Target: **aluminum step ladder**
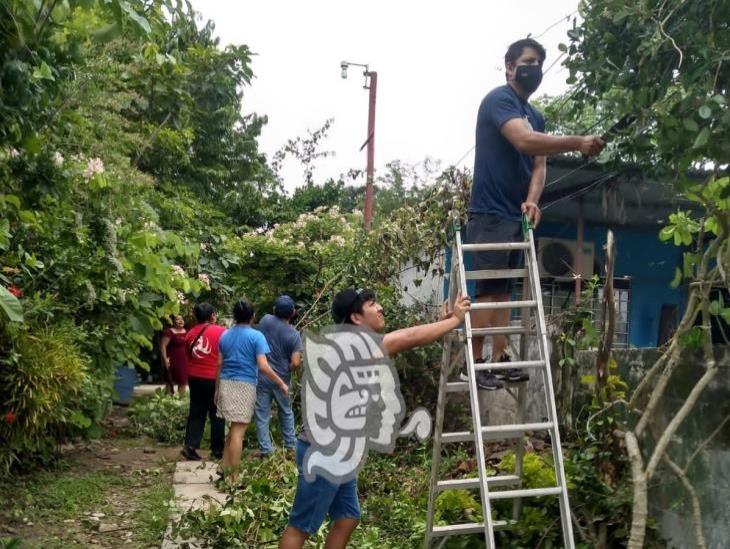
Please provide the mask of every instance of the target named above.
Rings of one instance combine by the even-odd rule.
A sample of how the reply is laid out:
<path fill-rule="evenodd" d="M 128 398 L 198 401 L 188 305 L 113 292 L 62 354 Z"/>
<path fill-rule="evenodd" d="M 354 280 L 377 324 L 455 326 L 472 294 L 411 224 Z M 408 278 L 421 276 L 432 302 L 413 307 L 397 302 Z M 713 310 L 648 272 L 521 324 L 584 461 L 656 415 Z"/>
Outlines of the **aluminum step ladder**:
<path fill-rule="evenodd" d="M 564 547 L 574 549 L 574 542 L 550 367 L 547 335 L 533 231 L 527 220 L 523 219 L 524 242 L 462 244 L 460 226 L 455 224 L 449 283 L 449 303 L 453 304 L 457 292 L 467 296 L 467 280 L 523 278 L 523 297 L 518 301 L 487 303 L 472 303 L 471 310 L 507 308 L 521 310 L 521 325 L 472 329 L 470 313 L 466 315 L 463 326 L 448 337 L 444 344 L 433 445 L 433 453 L 425 543 L 425 548 L 440 547 L 451 536 L 480 533 L 484 535 L 486 548 L 495 549 L 495 530 L 509 528 L 519 520 L 522 498 L 557 495 L 559 501 Z M 497 371 L 511 368 L 525 369 L 533 375 L 542 373 L 546 403 L 547 421 L 525 423 L 528 382 L 508 383 L 506 389 L 517 401 L 516 424 L 482 426 L 475 373 L 484 370 Z M 526 432 L 548 432 L 551 442 L 556 482 L 554 487 L 526 489 L 520 487 L 524 451 L 523 440 Z M 440 525 L 434 524 L 436 498 L 441 491 L 453 489 L 479 489 L 482 508 L 481 522 Z M 514 362 L 475 364 L 472 356 L 473 336 L 520 335 L 520 359 Z M 443 444 L 474 442 L 479 476 L 452 480 L 438 479 Z M 526 264 L 522 269 L 467 271 L 464 264 L 464 252 L 523 250 Z M 447 394 L 469 391 L 472 426 L 472 432 L 443 432 Z M 515 470 L 513 475 L 488 476 L 484 442 L 495 440 L 514 440 Z M 513 499 L 512 520 L 493 520 L 492 501 Z M 528 340 L 531 336 L 537 338 L 540 360 L 527 360 Z M 449 381 L 452 371 L 465 363 L 469 382 Z"/>

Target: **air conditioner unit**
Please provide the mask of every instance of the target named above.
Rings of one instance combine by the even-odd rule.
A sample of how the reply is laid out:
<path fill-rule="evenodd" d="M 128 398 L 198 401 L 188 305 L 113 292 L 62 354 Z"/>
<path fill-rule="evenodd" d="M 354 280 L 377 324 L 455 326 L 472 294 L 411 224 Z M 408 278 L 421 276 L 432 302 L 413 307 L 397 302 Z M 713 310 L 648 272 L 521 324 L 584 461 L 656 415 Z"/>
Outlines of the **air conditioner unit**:
<path fill-rule="evenodd" d="M 577 248 L 577 241 L 551 238 L 539 238 L 537 244 L 537 254 L 540 277 L 573 279 L 575 267 L 575 260 Z M 580 265 L 580 273 L 583 280 L 590 279 L 594 273 L 594 242 L 584 242 L 582 248 L 582 255 Z"/>

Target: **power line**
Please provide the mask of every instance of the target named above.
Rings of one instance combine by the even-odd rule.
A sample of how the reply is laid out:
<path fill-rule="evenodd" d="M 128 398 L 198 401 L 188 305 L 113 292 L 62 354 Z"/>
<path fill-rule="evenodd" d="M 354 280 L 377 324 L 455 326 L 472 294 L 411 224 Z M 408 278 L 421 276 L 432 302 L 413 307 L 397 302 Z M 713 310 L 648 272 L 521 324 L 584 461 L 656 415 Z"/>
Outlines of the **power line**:
<path fill-rule="evenodd" d="M 621 171 L 616 171 L 599 178 L 595 181 L 586 187 L 568 195 L 564 197 L 558 199 L 548 204 L 540 209 L 544 212 L 545 211 L 554 205 L 563 201 L 571 199 L 586 193 L 598 185 L 607 181 L 620 175 Z"/>
<path fill-rule="evenodd" d="M 544 190 L 551 186 L 556 184 L 565 179 L 571 175 L 581 170 L 594 163 L 598 160 L 598 156 L 596 156 L 591 159 L 581 164 L 577 167 L 570 171 L 558 177 L 545 185 Z"/>
<path fill-rule="evenodd" d="M 549 73 L 552 68 L 562 59 L 567 55 L 567 52 L 562 52 L 560 56 L 543 72 L 543 76 L 544 76 Z"/>
<path fill-rule="evenodd" d="M 461 162 L 466 159 L 469 154 L 475 149 L 475 145 L 474 145 L 470 147 L 456 163 L 452 164 L 454 167 L 458 167 Z"/>
<path fill-rule="evenodd" d="M 539 38 L 546 34 L 550 30 L 561 23 L 561 22 L 566 21 L 574 14 L 578 13 L 577 9 L 562 17 L 550 25 L 544 30 L 539 34 L 535 36 L 529 35 L 527 36 L 534 39 Z"/>

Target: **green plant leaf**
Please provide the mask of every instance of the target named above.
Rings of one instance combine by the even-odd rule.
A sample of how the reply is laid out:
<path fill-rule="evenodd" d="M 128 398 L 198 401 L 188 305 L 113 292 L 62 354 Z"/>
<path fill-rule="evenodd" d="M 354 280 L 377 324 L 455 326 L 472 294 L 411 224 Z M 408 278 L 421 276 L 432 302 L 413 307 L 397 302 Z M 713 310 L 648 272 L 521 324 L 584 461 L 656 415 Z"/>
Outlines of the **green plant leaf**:
<path fill-rule="evenodd" d="M 694 149 L 702 147 L 708 143 L 710 135 L 710 128 L 705 126 L 701 131 L 697 137 L 693 145 Z"/>
<path fill-rule="evenodd" d="M 691 118 L 687 118 L 683 119 L 683 125 L 687 130 L 691 132 L 695 132 L 699 131 L 699 126 L 695 120 Z"/>
<path fill-rule="evenodd" d="M 44 60 L 40 66 L 35 68 L 32 74 L 32 78 L 35 80 L 47 80 L 54 81 L 55 79 L 50 68 Z"/>
<path fill-rule="evenodd" d="M 0 306 L 8 317 L 10 321 L 17 322 L 23 322 L 24 320 L 22 305 L 18 299 L 6 288 L 0 285 Z"/>
<path fill-rule="evenodd" d="M 698 111 L 700 116 L 704 119 L 709 119 L 712 115 L 712 111 L 710 107 L 706 105 L 704 105 L 700 107 Z"/>
<path fill-rule="evenodd" d="M 670 225 L 671 226 L 666 226 L 662 228 L 659 234 L 659 236 L 660 240 L 665 241 L 666 241 L 670 240 L 673 236 L 675 231 L 675 227 Z"/>
<path fill-rule="evenodd" d="M 151 28 L 149 23 L 147 19 L 143 16 L 137 13 L 131 5 L 127 1 L 123 1 L 118 3 L 121 8 L 137 25 L 137 26 L 147 34 L 151 34 Z"/>
<path fill-rule="evenodd" d="M 680 285 L 683 278 L 682 270 L 678 267 L 676 267 L 675 271 L 675 275 L 673 279 L 670 284 L 670 287 L 674 289 L 678 287 Z"/>

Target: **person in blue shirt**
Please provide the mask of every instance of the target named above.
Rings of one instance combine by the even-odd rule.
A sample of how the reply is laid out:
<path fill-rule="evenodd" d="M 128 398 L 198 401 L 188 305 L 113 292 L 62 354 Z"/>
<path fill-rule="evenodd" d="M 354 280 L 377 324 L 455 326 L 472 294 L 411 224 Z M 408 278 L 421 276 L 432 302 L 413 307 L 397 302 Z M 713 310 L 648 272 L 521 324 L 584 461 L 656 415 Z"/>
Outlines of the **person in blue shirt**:
<path fill-rule="evenodd" d="M 316 475 L 314 481 L 308 481 L 303 472 L 303 459 L 310 445 L 305 429 L 300 435 L 297 445 L 296 458 L 298 477 L 297 486 L 288 524 L 280 539 L 278 549 L 301 549 L 310 537 L 315 536 L 327 516 L 332 521 L 324 546 L 328 549 L 344 549 L 359 523 L 361 514 L 356 478 L 342 483 L 334 483 L 322 475 Z M 382 335 L 382 347 L 391 357 L 399 353 L 436 342 L 462 324 L 471 304 L 469 298 L 457 295 L 452 310 L 442 309 L 437 321 L 396 330 Z M 336 294 L 331 307 L 332 316 L 335 323 L 362 327 L 379 334 L 385 332 L 385 315 L 383 307 L 377 302 L 375 292 L 370 289 L 345 288 Z"/>
<path fill-rule="evenodd" d="M 545 181 L 547 155 L 576 151 L 586 156 L 596 156 L 606 144 L 597 136 L 559 136 L 545 134 L 545 118 L 527 101 L 542 81 L 542 68 L 546 55 L 545 49 L 536 40 L 527 38 L 510 44 L 505 56 L 506 84 L 495 88 L 484 97 L 478 110 L 473 181 L 468 216 L 466 243 L 514 242 L 522 240 L 521 219 L 523 213 L 536 227 L 541 217 L 539 203 Z M 472 269 L 477 270 L 502 270 L 519 268 L 522 260 L 522 251 L 475 253 Z M 475 302 L 501 302 L 510 300 L 511 279 L 477 280 L 475 292 Z M 510 309 L 493 309 L 472 311 L 472 327 L 479 328 L 506 326 L 509 321 Z M 491 362 L 509 361 L 506 353 L 507 339 L 503 336 L 493 336 Z M 477 386 L 487 390 L 501 389 L 505 384 L 494 374 L 481 372 L 477 374 Z M 483 336 L 473 339 L 473 357 L 475 362 L 483 362 Z M 529 377 L 522 371 L 513 369 L 499 372 L 510 381 L 526 381 Z"/>
<path fill-rule="evenodd" d="M 253 415 L 256 397 L 256 388 L 259 370 L 276 384 L 284 395 L 288 395 L 288 386 L 269 365 L 266 356 L 270 349 L 263 334 L 250 326 L 254 316 L 254 307 L 248 300 L 239 299 L 233 309 L 233 316 L 236 324 L 221 336 L 219 346 L 218 374 L 216 380 L 215 399 L 219 416 L 231 423 L 223 452 L 222 468 L 225 473 L 230 472 L 230 481 L 236 481 L 242 451 L 244 435 Z"/>
<path fill-rule="evenodd" d="M 267 314 L 260 321 L 257 328 L 265 337 L 270 350 L 267 356 L 269 363 L 280 378 L 289 386 L 291 379 L 291 373 L 300 367 L 302 354 L 302 341 L 300 335 L 290 322 L 296 315 L 295 302 L 287 295 L 281 295 L 275 300 L 274 315 Z M 289 397 L 280 391 L 272 381 L 264 377 L 260 377 L 258 382 L 255 409 L 255 418 L 260 456 L 267 457 L 273 451 L 269 428 L 272 400 L 276 401 L 284 448 L 293 452 L 296 444 L 294 415 Z"/>

